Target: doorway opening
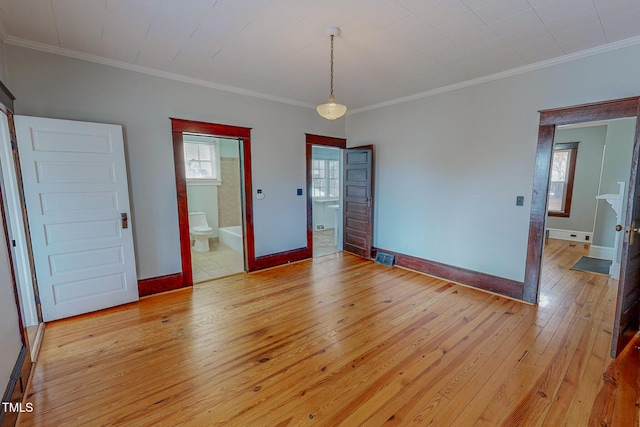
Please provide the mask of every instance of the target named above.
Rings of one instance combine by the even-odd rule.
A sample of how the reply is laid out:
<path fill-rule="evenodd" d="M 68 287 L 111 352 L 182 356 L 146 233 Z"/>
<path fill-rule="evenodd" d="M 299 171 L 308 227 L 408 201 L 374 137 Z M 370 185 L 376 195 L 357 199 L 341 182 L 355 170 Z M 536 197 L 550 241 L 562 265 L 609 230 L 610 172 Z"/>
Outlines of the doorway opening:
<path fill-rule="evenodd" d="M 346 139 L 306 134 L 307 201 L 307 247 L 312 257 L 318 257 L 336 253 L 342 250 L 343 214 L 342 216 L 343 196 L 342 192 L 343 184 L 343 169 L 342 165 L 343 151 L 346 147 Z"/>
<path fill-rule="evenodd" d="M 625 222 L 624 208 L 628 187 L 636 121 L 633 117 L 606 121 L 589 122 L 572 125 L 558 126 L 554 136 L 554 144 L 551 159 L 551 171 L 545 237 L 545 252 L 549 246 L 549 241 L 561 240 L 551 246 L 565 248 L 567 252 L 574 252 L 576 260 L 567 257 L 567 268 L 579 271 L 609 276 L 616 281 L 619 277 L 622 246 L 621 232 L 615 227 Z"/>
<path fill-rule="evenodd" d="M 338 148 L 312 145 L 312 196 L 313 206 L 312 214 L 313 220 L 313 257 L 317 257 L 336 253 L 342 250 L 341 239 L 342 232 L 341 219 L 341 214 L 342 162 L 342 149 Z"/>
<path fill-rule="evenodd" d="M 178 204 L 178 212 L 182 265 L 182 286 L 190 286 L 195 283 L 244 271 L 254 271 L 256 267 L 252 210 L 251 144 L 250 129 L 233 126 L 171 118 Z"/>
<path fill-rule="evenodd" d="M 551 168 L 555 133 L 560 126 L 598 121 L 607 121 L 634 117 L 632 159 L 628 175 L 628 190 L 626 194 L 627 207 L 623 216 L 624 224 L 617 224 L 615 228 L 616 232 L 621 232 L 622 247 L 620 257 L 620 274 L 618 285 L 616 308 L 612 334 L 611 356 L 615 358 L 637 333 L 640 322 L 640 283 L 636 280 L 640 266 L 640 245 L 636 235 L 640 229 L 637 225 L 640 221 L 640 183 L 638 172 L 639 147 L 638 142 L 638 116 L 640 97 L 627 98 L 577 106 L 541 111 L 531 206 L 528 248 L 522 299 L 534 303 L 542 302 L 541 288 L 542 260 L 545 238 L 545 228 L 551 179 Z"/>
<path fill-rule="evenodd" d="M 238 139 L 216 137 L 184 132 L 183 138 L 189 221 L 193 282 L 197 283 L 245 271 L 243 240 L 240 152 L 240 143 Z"/>

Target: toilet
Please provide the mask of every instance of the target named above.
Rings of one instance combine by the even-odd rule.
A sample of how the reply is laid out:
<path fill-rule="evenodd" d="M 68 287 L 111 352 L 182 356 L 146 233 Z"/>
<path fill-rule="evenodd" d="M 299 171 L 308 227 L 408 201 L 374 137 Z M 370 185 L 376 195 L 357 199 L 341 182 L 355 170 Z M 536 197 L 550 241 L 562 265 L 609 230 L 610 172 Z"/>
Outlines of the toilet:
<path fill-rule="evenodd" d="M 206 252 L 210 251 L 209 242 L 209 237 L 213 234 L 213 229 L 208 225 L 205 212 L 189 212 L 189 225 L 191 238 L 195 241 L 193 248 L 194 251 L 199 252 Z"/>

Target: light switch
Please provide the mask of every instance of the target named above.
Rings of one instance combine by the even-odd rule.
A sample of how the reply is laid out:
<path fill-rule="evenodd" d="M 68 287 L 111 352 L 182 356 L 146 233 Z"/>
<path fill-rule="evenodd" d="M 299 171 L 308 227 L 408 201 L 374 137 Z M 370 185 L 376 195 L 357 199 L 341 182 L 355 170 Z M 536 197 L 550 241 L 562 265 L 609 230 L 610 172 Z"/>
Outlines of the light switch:
<path fill-rule="evenodd" d="M 516 201 L 516 206 L 524 206 L 524 196 L 517 196 Z"/>

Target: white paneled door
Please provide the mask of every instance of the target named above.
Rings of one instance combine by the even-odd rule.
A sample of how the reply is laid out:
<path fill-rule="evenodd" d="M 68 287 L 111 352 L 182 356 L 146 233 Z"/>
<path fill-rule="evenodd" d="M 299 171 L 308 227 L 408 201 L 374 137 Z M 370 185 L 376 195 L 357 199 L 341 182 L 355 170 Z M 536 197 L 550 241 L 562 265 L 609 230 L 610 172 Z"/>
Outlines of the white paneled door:
<path fill-rule="evenodd" d="M 122 127 L 113 125 L 21 116 L 15 116 L 15 121 L 27 212 L 35 262 L 35 267 L 44 321 L 68 317 L 138 300 L 137 279 L 131 225 L 127 178 L 124 153 Z"/>

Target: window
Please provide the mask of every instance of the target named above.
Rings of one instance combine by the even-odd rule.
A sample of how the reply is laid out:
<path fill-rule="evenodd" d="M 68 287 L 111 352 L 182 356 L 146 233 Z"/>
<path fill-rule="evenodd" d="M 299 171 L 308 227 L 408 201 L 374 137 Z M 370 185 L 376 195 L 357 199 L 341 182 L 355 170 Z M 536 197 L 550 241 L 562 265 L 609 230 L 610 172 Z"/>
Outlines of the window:
<path fill-rule="evenodd" d="M 340 173 L 338 160 L 322 160 L 314 159 L 312 162 L 312 197 L 317 198 L 338 198 L 340 185 L 339 176 Z"/>
<path fill-rule="evenodd" d="M 549 195 L 548 212 L 549 216 L 570 217 L 571 202 L 577 156 L 578 142 L 572 143 L 561 143 L 554 146 L 551 168 L 551 177 L 549 191 Z"/>
<path fill-rule="evenodd" d="M 220 165 L 218 143 L 217 141 L 210 143 L 202 143 L 184 142 L 185 175 L 187 180 L 192 183 L 209 184 L 220 184 Z"/>

